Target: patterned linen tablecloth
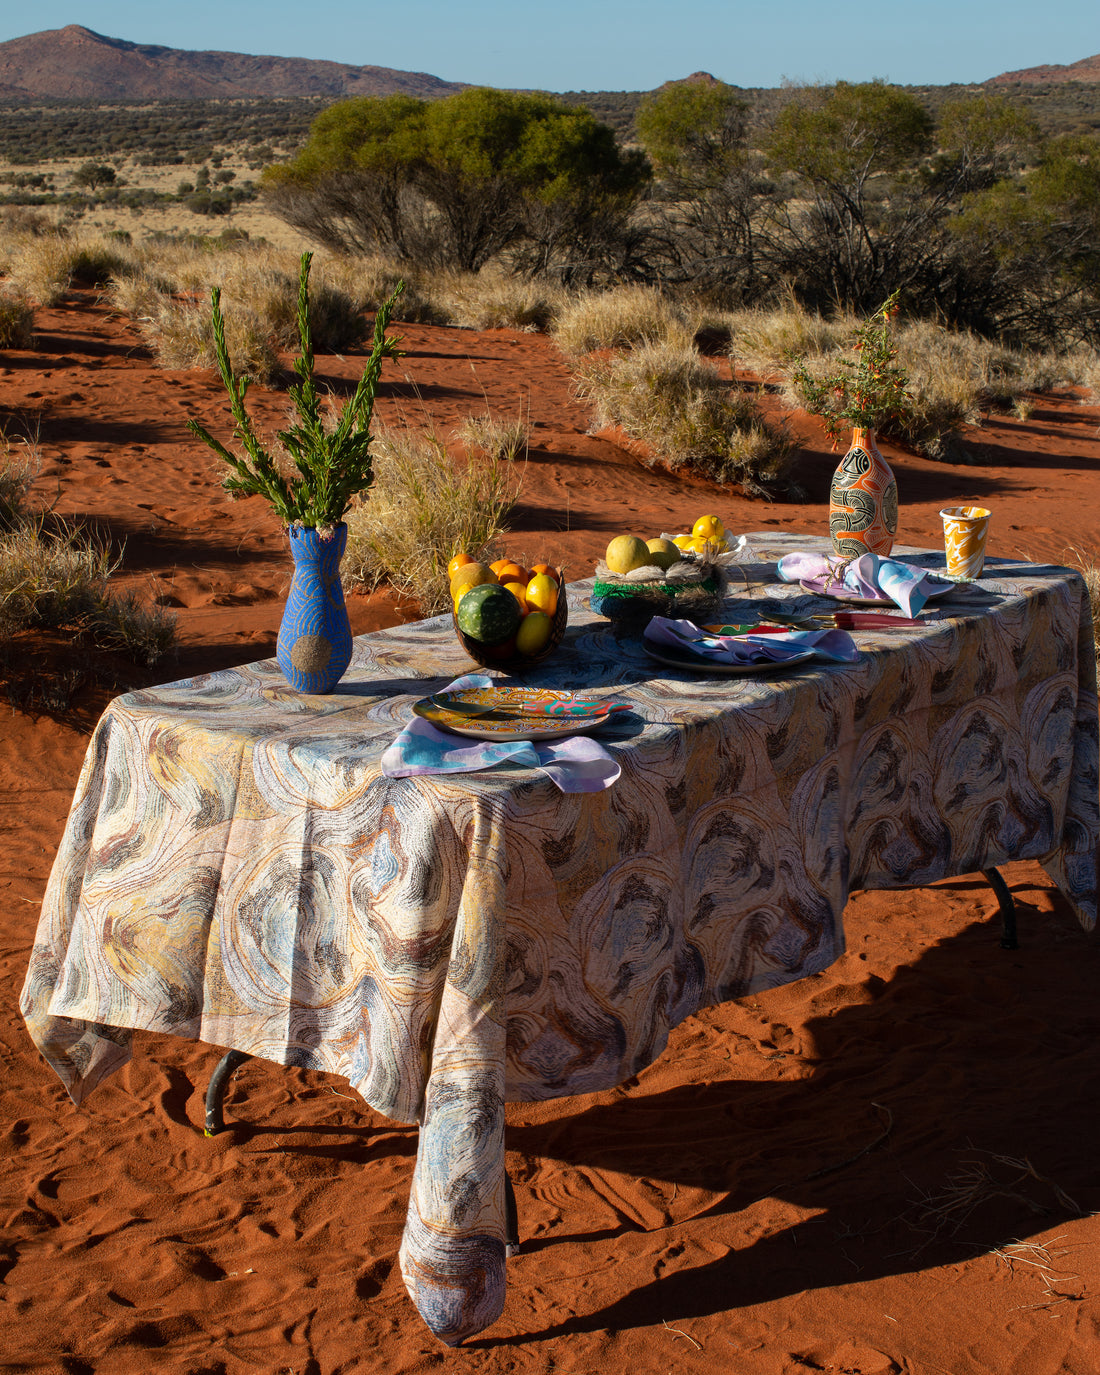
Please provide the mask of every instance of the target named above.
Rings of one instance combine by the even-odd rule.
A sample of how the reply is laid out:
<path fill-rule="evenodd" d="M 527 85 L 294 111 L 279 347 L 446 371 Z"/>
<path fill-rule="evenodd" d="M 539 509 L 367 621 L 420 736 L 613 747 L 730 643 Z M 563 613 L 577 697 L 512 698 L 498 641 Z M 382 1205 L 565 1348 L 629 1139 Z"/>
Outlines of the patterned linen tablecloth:
<path fill-rule="evenodd" d="M 1038 858 L 1087 927 L 1096 920 L 1098 793 L 1096 678 L 1087 598 L 1081 576 L 1067 569 L 993 561 L 981 583 L 929 606 L 930 624 L 917 630 L 855 633 L 862 655 L 854 665 L 808 663 L 777 677 L 716 677 L 664 667 L 648 658 L 639 638 L 586 611 L 587 584 L 572 585 L 566 643 L 528 682 L 628 696 L 636 709 L 599 734 L 623 770 L 607 792 L 564 795 L 535 770 L 508 765 L 479 774 L 385 778 L 378 761 L 417 699 L 471 668 L 446 617 L 360 637 L 347 677 L 330 696 L 301 697 L 286 686 L 273 660 L 124 695 L 109 705 L 93 736 L 47 891 L 21 1005 L 32 1037 L 76 1102 L 129 1058 L 130 1029 L 164 1032 L 344 1076 L 375 1109 L 421 1130 L 400 1261 L 408 1290 L 433 1332 L 452 1345 L 495 1321 L 505 1300 L 503 1104 L 610 1088 L 659 1056 L 671 1028 L 698 1008 L 819 972 L 843 951 L 842 913 L 850 890 L 921 884 L 1023 858 Z M 766 533 L 752 538 L 761 559 L 726 609 L 732 620 L 753 609 L 835 610 L 797 587 L 767 581 L 780 554 L 827 542 Z"/>

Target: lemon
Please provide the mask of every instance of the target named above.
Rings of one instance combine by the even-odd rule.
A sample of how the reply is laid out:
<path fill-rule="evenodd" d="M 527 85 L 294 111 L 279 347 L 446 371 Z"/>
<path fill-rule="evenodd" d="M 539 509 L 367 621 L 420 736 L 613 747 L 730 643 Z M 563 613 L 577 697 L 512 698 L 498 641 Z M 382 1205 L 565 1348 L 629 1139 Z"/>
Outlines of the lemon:
<path fill-rule="evenodd" d="M 551 617 L 542 611 L 531 611 L 523 618 L 516 635 L 516 650 L 523 654 L 535 654 L 545 647 L 550 638 L 552 627 Z"/>
<path fill-rule="evenodd" d="M 610 571 L 617 574 L 625 574 L 650 562 L 650 552 L 643 541 L 633 535 L 622 535 L 613 539 L 606 548 L 605 560 Z"/>
<path fill-rule="evenodd" d="M 692 536 L 683 534 L 673 537 L 672 543 L 682 551 L 692 549 Z"/>
<path fill-rule="evenodd" d="M 527 584 L 526 593 L 527 604 L 531 609 L 541 611 L 552 617 L 556 611 L 558 596 L 558 589 L 556 581 L 547 574 L 535 574 Z"/>
<path fill-rule="evenodd" d="M 723 523 L 716 515 L 704 515 L 697 519 L 692 530 L 693 538 L 712 539 L 720 544 L 724 542 L 726 532 Z"/>

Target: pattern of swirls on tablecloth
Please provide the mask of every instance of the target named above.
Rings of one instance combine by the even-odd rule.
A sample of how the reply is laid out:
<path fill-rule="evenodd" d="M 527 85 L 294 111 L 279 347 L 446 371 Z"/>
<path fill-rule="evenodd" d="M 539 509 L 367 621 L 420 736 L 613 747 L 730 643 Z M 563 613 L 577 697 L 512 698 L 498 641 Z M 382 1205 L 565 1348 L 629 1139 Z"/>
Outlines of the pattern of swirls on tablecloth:
<path fill-rule="evenodd" d="M 358 639 L 346 679 L 327 697 L 299 697 L 270 661 L 123 696 L 109 706 L 92 739 L 48 889 L 21 1006 L 33 1037 L 76 1101 L 129 1057 L 129 1029 L 158 1030 L 346 1076 L 375 1109 L 422 1127 L 401 1259 L 408 1288 L 431 1328 L 451 1343 L 493 1322 L 503 1304 L 503 1102 L 606 1089 L 659 1056 L 671 1027 L 697 1008 L 824 969 L 843 949 L 842 912 L 852 888 L 918 884 L 1020 858 L 1039 858 L 1087 926 L 1096 920 L 1097 700 L 1086 596 L 1080 577 L 1066 570 L 1000 564 L 977 591 L 960 589 L 920 631 L 861 633 L 858 664 L 805 666 L 781 678 L 706 678 L 653 665 L 636 638 L 589 614 L 576 584 L 565 645 L 528 682 L 627 695 L 637 708 L 600 733 L 623 767 L 620 781 L 605 793 L 564 795 L 536 772 L 509 765 L 477 775 L 383 778 L 377 761 L 418 700 L 471 667 L 443 617 Z M 792 585 L 754 583 L 737 596 L 727 618 L 744 620 L 750 608 L 811 610 L 821 603 Z M 775 556 L 812 541 L 764 536 Z"/>

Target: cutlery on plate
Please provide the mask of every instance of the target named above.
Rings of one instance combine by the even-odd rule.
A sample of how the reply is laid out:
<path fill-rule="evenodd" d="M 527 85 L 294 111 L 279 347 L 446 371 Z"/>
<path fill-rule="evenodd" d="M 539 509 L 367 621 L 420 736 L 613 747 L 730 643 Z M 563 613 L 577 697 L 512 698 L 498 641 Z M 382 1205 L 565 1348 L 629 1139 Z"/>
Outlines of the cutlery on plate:
<path fill-rule="evenodd" d="M 607 716 L 615 712 L 632 709 L 632 703 L 616 699 L 577 702 L 557 701 L 544 704 L 495 702 L 483 703 L 466 702 L 432 695 L 428 700 L 439 710 L 462 716 L 477 717 L 493 713 L 506 717 L 548 720 L 575 718 L 590 719 Z"/>

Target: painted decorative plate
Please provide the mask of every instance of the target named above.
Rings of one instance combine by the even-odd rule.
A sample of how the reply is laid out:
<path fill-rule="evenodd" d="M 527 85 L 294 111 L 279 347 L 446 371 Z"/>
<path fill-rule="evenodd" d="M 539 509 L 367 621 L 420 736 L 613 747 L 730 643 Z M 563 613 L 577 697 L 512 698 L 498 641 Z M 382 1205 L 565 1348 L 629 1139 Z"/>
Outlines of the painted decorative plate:
<path fill-rule="evenodd" d="M 414 703 L 413 712 L 441 729 L 470 738 L 490 740 L 530 740 L 551 739 L 595 730 L 630 707 L 629 703 L 616 699 L 594 697 L 562 691 L 501 685 L 487 688 L 468 688 L 439 693 Z"/>

